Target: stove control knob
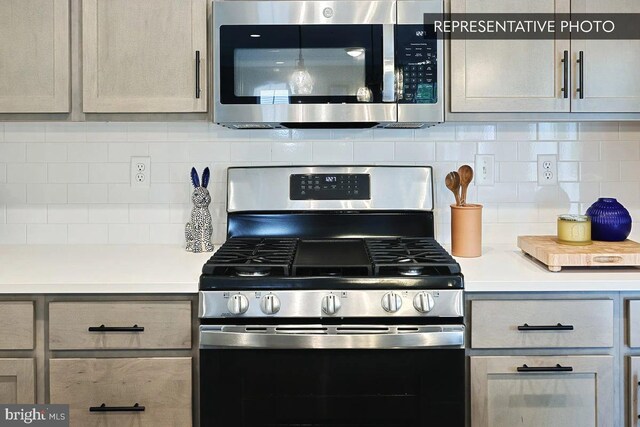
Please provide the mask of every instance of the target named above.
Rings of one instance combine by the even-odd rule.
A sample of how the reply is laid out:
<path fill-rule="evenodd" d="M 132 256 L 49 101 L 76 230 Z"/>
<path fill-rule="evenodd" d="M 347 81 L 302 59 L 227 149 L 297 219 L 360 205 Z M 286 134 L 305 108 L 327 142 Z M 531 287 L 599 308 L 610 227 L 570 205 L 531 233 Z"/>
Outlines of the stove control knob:
<path fill-rule="evenodd" d="M 272 294 L 266 294 L 262 299 L 260 304 L 262 312 L 265 314 L 270 315 L 277 313 L 280 309 L 280 300 L 276 295 Z"/>
<path fill-rule="evenodd" d="M 248 298 L 241 294 L 235 294 L 230 296 L 227 306 L 230 313 L 237 315 L 244 314 L 248 310 L 249 304 Z"/>
<path fill-rule="evenodd" d="M 394 292 L 387 292 L 382 298 L 382 307 L 386 312 L 393 313 L 399 311 L 402 305 L 402 297 L 398 294 Z"/>
<path fill-rule="evenodd" d="M 415 297 L 413 303 L 416 310 L 421 313 L 426 313 L 430 312 L 433 308 L 435 304 L 434 298 L 430 293 L 426 292 L 419 292 Z"/>
<path fill-rule="evenodd" d="M 330 294 L 323 297 L 322 302 L 322 310 L 325 314 L 329 315 L 333 315 L 337 313 L 341 306 L 341 301 L 336 295 Z"/>

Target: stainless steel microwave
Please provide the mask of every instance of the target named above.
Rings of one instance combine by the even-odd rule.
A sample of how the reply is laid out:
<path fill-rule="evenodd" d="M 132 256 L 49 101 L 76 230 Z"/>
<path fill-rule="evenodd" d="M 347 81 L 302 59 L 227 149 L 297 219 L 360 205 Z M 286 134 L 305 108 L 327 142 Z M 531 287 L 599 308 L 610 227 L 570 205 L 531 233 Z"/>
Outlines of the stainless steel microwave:
<path fill-rule="evenodd" d="M 214 1 L 212 11 L 213 81 L 213 122 L 237 129 L 274 128 L 369 128 L 373 127 L 416 128 L 444 121 L 443 82 L 443 42 L 437 38 L 433 27 L 424 26 L 423 13 L 442 13 L 442 0 L 398 1 L 316 1 Z"/>

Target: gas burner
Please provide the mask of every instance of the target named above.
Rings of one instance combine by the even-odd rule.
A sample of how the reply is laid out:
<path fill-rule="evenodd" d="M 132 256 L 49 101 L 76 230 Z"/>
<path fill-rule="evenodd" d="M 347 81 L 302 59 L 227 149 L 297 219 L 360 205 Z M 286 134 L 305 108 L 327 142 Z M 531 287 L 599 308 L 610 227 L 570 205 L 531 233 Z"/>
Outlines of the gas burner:
<path fill-rule="evenodd" d="M 401 276 L 419 276 L 423 274 L 424 267 L 414 266 L 408 266 L 406 267 L 398 267 L 398 271 Z"/>
<path fill-rule="evenodd" d="M 235 272 L 237 276 L 242 277 L 265 277 L 271 274 L 271 267 L 253 266 L 242 267 L 238 266 L 239 267 L 235 267 Z"/>

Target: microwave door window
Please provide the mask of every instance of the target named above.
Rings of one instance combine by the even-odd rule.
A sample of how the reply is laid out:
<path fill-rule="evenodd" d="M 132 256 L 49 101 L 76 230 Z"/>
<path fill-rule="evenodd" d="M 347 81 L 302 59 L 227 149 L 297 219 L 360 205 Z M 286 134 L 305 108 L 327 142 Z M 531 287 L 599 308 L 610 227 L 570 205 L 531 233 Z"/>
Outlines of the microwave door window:
<path fill-rule="evenodd" d="M 380 56 L 382 43 L 382 29 L 380 25 L 332 25 L 286 26 L 221 26 L 221 102 L 225 104 L 296 104 L 325 103 L 356 103 L 381 102 L 382 60 Z"/>

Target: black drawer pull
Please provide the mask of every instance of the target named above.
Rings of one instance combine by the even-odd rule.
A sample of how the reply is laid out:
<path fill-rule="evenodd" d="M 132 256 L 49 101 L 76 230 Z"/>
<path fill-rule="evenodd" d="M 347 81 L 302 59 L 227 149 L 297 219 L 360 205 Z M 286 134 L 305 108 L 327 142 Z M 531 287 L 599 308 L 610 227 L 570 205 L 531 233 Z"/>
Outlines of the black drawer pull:
<path fill-rule="evenodd" d="M 136 324 L 131 327 L 108 327 L 103 324 L 97 327 L 89 327 L 88 330 L 90 332 L 143 332 L 145 327 L 141 327 Z"/>
<path fill-rule="evenodd" d="M 569 366 L 561 366 L 560 364 L 556 364 L 556 366 L 546 367 L 530 367 L 524 363 L 522 367 L 517 367 L 517 372 L 572 372 L 573 368 Z"/>
<path fill-rule="evenodd" d="M 89 410 L 91 412 L 141 412 L 145 411 L 145 406 L 140 406 L 137 402 L 132 406 L 107 406 L 104 402 L 100 406 L 96 407 L 90 407 Z"/>
<path fill-rule="evenodd" d="M 579 99 L 584 99 L 585 86 L 584 79 L 584 51 L 579 51 L 579 56 L 577 62 L 579 65 L 579 85 L 576 90 L 579 94 Z"/>
<path fill-rule="evenodd" d="M 563 98 L 568 98 L 569 94 L 569 51 L 565 50 L 563 54 L 563 58 L 561 61 L 563 64 L 563 87 L 560 89 L 563 93 Z"/>
<path fill-rule="evenodd" d="M 560 322 L 555 325 L 535 325 L 531 326 L 526 323 L 516 328 L 520 331 L 557 331 L 574 330 L 573 325 L 562 325 Z"/>
<path fill-rule="evenodd" d="M 200 52 L 198 49 L 195 53 L 195 62 L 196 70 L 195 68 L 196 73 L 195 77 L 196 83 L 195 81 L 196 86 L 195 91 L 196 99 L 200 98 L 201 91 L 200 84 L 200 65 L 201 61 L 200 56 Z"/>

